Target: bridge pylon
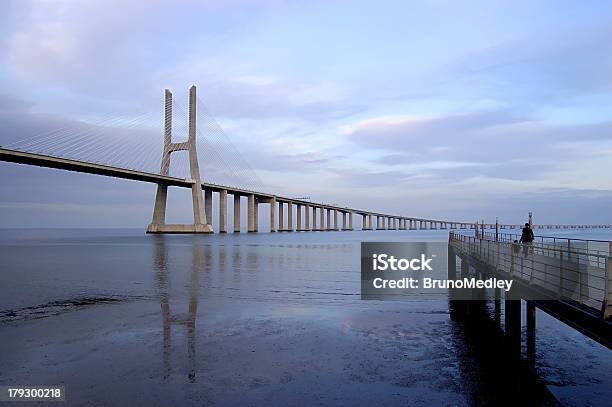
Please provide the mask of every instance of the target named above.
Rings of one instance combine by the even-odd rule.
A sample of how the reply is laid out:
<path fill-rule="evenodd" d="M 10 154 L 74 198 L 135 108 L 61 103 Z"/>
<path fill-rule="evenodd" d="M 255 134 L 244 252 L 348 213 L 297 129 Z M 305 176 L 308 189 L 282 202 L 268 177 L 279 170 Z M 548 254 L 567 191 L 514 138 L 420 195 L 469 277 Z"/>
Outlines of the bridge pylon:
<path fill-rule="evenodd" d="M 196 142 L 196 86 L 191 86 L 189 94 L 188 140 L 184 142 L 172 142 L 172 93 L 166 88 L 165 93 L 164 138 L 164 146 L 160 174 L 169 176 L 171 153 L 178 151 L 188 151 L 189 156 L 190 174 L 193 183 L 191 187 L 192 193 L 192 202 L 194 218 L 194 224 L 166 224 L 165 221 L 168 185 L 158 183 L 152 221 L 148 227 L 147 233 L 213 233 L 212 227 L 207 219 L 204 207 L 204 202 L 197 155 Z"/>

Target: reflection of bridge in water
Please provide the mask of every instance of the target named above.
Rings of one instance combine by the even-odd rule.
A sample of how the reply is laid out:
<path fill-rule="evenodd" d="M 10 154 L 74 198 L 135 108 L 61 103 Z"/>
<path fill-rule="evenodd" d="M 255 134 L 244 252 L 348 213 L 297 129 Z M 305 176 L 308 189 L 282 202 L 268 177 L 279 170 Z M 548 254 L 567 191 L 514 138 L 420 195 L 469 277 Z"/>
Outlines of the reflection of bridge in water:
<path fill-rule="evenodd" d="M 156 283 L 161 307 L 163 330 L 163 354 L 164 377 L 168 377 L 172 372 L 172 329 L 174 325 L 182 326 L 186 329 L 188 370 L 187 375 L 190 381 L 194 382 L 196 378 L 196 321 L 199 291 L 199 274 L 204 270 L 204 247 L 194 245 L 192 249 L 190 280 L 188 284 L 189 300 L 187 312 L 171 313 L 171 287 L 169 274 L 173 271 L 168 269 L 168 258 L 167 248 L 163 236 L 154 242 L 154 266 L 156 273 Z"/>
<path fill-rule="evenodd" d="M 529 246 L 516 243 L 518 236 L 502 234 L 478 233 L 474 236 L 451 231 L 449 238 L 449 279 L 460 279 L 472 277 L 494 277 L 514 280 L 513 289 L 507 293 L 497 288 L 493 289 L 496 319 L 500 321 L 501 301 L 504 300 L 505 315 L 504 322 L 506 337 L 520 355 L 521 340 L 521 298 L 526 301 L 527 349 L 530 356 L 535 355 L 536 307 L 609 348 L 612 344 L 612 261 L 611 253 L 612 242 L 591 240 L 536 237 L 535 242 Z M 470 301 L 464 301 L 459 290 L 450 290 L 453 315 L 463 317 L 468 316 L 479 301 L 486 301 L 487 289 L 472 289 Z M 456 259 L 460 258 L 460 272 L 457 276 Z"/>

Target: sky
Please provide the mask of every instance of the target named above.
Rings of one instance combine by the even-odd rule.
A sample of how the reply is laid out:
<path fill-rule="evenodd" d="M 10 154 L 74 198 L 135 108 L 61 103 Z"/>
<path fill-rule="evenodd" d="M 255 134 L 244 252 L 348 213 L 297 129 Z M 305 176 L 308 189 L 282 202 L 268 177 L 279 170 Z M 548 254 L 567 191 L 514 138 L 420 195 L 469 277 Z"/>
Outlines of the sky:
<path fill-rule="evenodd" d="M 313 200 L 409 216 L 472 221 L 480 219 L 522 224 L 531 210 L 536 223 L 611 223 L 612 170 L 612 3 L 604 1 L 344 1 L 218 1 L 10 0 L 0 2 L 0 144 L 4 145 L 75 121 L 153 111 L 161 106 L 164 88 L 170 88 L 186 109 L 187 88 L 198 85 L 198 95 L 268 191 L 284 196 L 309 197 Z M 82 174 L 0 163 L 0 227 L 145 227 L 151 217 L 155 186 Z M 188 191 L 172 191 L 169 204 L 169 221 L 188 222 L 191 212 Z"/>

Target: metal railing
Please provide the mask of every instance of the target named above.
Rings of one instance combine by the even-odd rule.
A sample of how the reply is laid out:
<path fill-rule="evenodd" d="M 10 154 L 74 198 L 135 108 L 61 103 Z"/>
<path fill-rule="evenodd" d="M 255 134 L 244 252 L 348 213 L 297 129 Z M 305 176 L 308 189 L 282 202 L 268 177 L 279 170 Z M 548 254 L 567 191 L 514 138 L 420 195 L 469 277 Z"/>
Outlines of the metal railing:
<path fill-rule="evenodd" d="M 612 313 L 612 258 L 609 251 L 594 248 L 596 243 L 606 243 L 609 247 L 611 242 L 594 240 L 557 238 L 553 240 L 539 236 L 530 244 L 514 243 L 519 239 L 509 234 L 498 234 L 495 241 L 495 233 L 486 233 L 475 236 L 452 231 L 449 236 L 449 242 L 460 251 L 475 258 L 493 268 L 499 273 L 506 274 L 511 278 L 520 281 L 530 288 L 551 294 L 557 299 L 570 299 L 598 311 L 602 310 L 604 318 L 608 319 Z"/>
<path fill-rule="evenodd" d="M 543 246 L 562 247 L 566 247 L 570 250 L 579 250 L 585 253 L 606 255 L 604 256 L 610 256 L 612 252 L 612 241 L 604 240 L 570 238 L 555 236 L 538 236 L 534 236 L 534 243 Z M 509 242 L 520 241 L 521 234 L 498 233 L 498 240 L 504 242 Z M 485 232 L 484 235 L 486 239 L 495 240 L 496 232 Z"/>

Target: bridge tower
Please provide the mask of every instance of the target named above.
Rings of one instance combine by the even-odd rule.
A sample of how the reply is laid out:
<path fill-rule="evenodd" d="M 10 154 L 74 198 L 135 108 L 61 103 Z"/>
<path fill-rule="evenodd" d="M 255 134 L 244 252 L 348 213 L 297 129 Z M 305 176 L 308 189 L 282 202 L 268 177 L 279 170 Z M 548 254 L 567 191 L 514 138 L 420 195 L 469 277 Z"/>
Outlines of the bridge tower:
<path fill-rule="evenodd" d="M 188 151 L 189 156 L 190 174 L 192 182 L 192 202 L 194 218 L 194 224 L 166 224 L 165 221 L 168 185 L 158 184 L 157 189 L 152 221 L 148 228 L 146 233 L 213 233 L 212 226 L 208 223 L 204 207 L 204 199 L 202 191 L 196 145 L 196 86 L 191 86 L 189 94 L 188 140 L 184 142 L 172 142 L 172 93 L 166 88 L 165 93 L 164 138 L 164 146 L 160 174 L 165 176 L 169 175 L 171 153 L 178 151 Z"/>

